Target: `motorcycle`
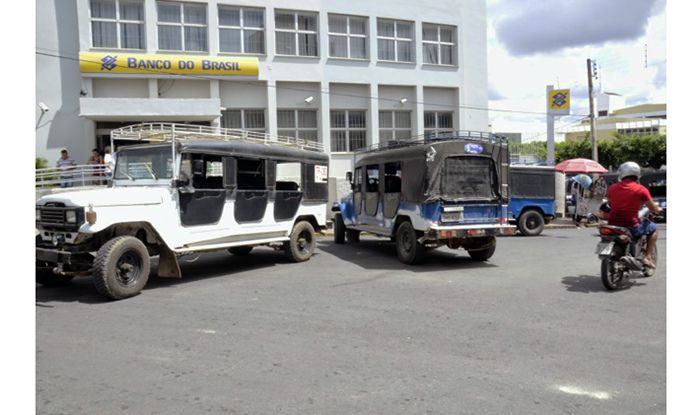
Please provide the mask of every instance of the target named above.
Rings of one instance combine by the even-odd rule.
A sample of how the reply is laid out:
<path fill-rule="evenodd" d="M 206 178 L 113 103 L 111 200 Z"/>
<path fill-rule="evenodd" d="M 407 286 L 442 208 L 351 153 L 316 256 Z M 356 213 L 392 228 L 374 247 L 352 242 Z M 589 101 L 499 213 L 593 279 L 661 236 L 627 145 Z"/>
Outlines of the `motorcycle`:
<path fill-rule="evenodd" d="M 604 286 L 609 290 L 616 290 L 621 288 L 623 281 L 634 274 L 650 278 L 656 270 L 643 262 L 645 256 L 647 235 L 635 237 L 628 228 L 604 224 L 599 227 L 599 235 L 602 241 L 597 244 L 595 253 L 601 261 L 601 275 Z M 645 220 L 655 221 L 648 208 L 644 207 L 639 214 L 640 221 Z M 658 254 L 656 245 L 652 254 L 652 260 L 656 265 Z M 600 207 L 603 212 L 605 207 Z"/>

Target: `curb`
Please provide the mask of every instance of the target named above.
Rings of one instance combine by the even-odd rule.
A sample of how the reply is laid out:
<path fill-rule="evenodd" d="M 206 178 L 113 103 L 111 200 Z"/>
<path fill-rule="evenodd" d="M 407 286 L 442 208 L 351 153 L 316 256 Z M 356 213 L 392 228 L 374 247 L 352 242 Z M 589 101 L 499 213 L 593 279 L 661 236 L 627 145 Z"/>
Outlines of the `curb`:
<path fill-rule="evenodd" d="M 599 223 L 587 224 L 582 223 L 579 227 L 572 223 L 573 224 L 551 224 L 545 225 L 544 229 L 576 229 L 597 228 L 601 225 Z M 316 237 L 330 237 L 334 236 L 334 232 L 332 231 L 320 232 L 316 232 Z M 362 233 L 368 235 L 368 233 Z"/>

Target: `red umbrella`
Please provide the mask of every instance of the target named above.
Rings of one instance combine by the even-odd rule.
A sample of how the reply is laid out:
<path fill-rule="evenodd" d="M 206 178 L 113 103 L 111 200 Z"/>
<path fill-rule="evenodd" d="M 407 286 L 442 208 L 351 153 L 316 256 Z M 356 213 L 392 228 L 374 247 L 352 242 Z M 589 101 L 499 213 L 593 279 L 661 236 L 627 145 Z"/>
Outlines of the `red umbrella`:
<path fill-rule="evenodd" d="M 592 160 L 583 158 L 579 158 L 575 159 L 567 160 L 556 165 L 554 170 L 568 174 L 583 174 L 606 173 L 608 170 L 598 163 Z"/>

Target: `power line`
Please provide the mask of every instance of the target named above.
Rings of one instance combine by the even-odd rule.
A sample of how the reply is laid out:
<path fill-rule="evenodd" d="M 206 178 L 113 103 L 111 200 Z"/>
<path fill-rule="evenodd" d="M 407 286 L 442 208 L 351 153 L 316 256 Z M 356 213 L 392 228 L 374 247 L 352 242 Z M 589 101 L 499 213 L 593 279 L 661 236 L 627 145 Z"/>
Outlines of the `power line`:
<path fill-rule="evenodd" d="M 318 90 L 311 90 L 300 88 L 296 88 L 285 86 L 271 85 L 267 83 L 263 84 L 257 82 L 225 79 L 220 81 L 254 86 L 313 93 L 319 93 L 326 94 L 330 96 L 340 96 L 365 99 L 370 99 L 380 101 L 389 101 L 394 102 L 394 99 L 352 94 Z M 457 105 L 451 104 L 411 101 L 407 101 L 408 103 L 451 108 L 456 108 L 483 111 L 544 116 L 547 112 L 539 112 L 518 110 L 477 107 L 479 106 Z M 36 51 L 37 55 L 90 63 L 100 64 L 102 62 L 76 57 L 65 56 L 65 54 L 56 50 L 41 48 L 36 48 L 57 53 L 55 54 L 44 52 Z M 155 74 L 176 76 L 210 81 L 211 78 L 204 76 L 193 74 L 182 74 L 170 73 L 158 70 L 146 69 L 142 69 Z M 582 116 L 579 114 L 573 114 L 570 116 Z"/>

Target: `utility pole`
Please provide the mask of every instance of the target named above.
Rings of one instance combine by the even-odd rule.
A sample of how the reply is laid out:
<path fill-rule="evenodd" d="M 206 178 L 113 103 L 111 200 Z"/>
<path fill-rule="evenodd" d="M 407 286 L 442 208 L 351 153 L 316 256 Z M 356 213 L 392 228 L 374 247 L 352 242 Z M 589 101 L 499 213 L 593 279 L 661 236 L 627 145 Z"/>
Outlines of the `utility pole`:
<path fill-rule="evenodd" d="M 595 130 L 595 102 L 593 99 L 593 77 L 598 77 L 598 73 L 595 65 L 595 61 L 589 59 L 585 60 L 588 65 L 588 105 L 590 108 L 591 130 L 591 148 L 593 156 L 593 161 L 598 162 L 598 142 L 596 141 Z"/>

